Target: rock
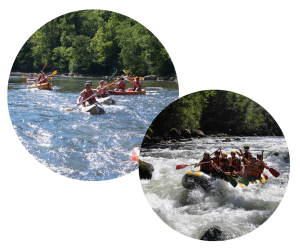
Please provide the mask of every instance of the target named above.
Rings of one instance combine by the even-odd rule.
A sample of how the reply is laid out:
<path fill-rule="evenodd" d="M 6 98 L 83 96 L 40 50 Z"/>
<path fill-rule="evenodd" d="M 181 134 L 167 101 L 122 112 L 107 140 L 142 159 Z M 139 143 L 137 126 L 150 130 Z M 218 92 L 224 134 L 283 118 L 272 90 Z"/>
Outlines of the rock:
<path fill-rule="evenodd" d="M 102 172 L 98 170 L 96 173 L 96 175 L 101 176 L 103 176 Z"/>
<path fill-rule="evenodd" d="M 275 155 L 273 156 L 279 156 L 279 153 L 277 152 L 275 152 L 271 154 L 271 156 Z"/>
<path fill-rule="evenodd" d="M 152 177 L 152 173 L 154 170 L 153 166 L 151 164 L 144 162 L 140 160 L 139 161 L 139 173 L 140 179 L 151 179 Z"/>
<path fill-rule="evenodd" d="M 226 139 L 221 142 L 230 142 L 232 141 L 228 138 L 226 138 Z"/>
<path fill-rule="evenodd" d="M 144 76 L 143 80 L 157 80 L 157 76 L 153 75 L 149 76 Z"/>
<path fill-rule="evenodd" d="M 185 130 L 181 130 L 181 135 L 185 138 L 191 138 L 191 132 L 187 129 L 183 129 Z"/>
<path fill-rule="evenodd" d="M 241 140 L 241 138 L 232 138 L 235 140 Z"/>
<path fill-rule="evenodd" d="M 179 137 L 181 134 L 179 130 L 175 128 L 172 128 L 169 132 L 169 134 L 172 138 L 177 137 Z"/>
<path fill-rule="evenodd" d="M 221 230 L 218 226 L 214 226 L 206 231 L 200 239 L 200 240 L 211 241 L 222 241 L 226 240 L 226 234 L 221 231 Z"/>
<path fill-rule="evenodd" d="M 161 138 L 157 137 L 155 138 L 154 138 L 151 140 L 155 143 L 159 143 L 163 141 Z"/>
<path fill-rule="evenodd" d="M 152 140 L 150 136 L 146 135 L 145 134 L 143 141 L 143 143 L 150 143 Z"/>
<path fill-rule="evenodd" d="M 171 76 L 170 81 L 175 81 L 176 79 L 176 77 L 172 77 Z"/>

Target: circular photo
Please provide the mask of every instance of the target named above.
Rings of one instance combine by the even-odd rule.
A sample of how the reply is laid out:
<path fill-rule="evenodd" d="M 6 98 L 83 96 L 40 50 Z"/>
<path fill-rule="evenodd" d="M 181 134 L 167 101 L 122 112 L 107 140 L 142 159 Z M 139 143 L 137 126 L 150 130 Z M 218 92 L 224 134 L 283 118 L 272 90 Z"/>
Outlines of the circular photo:
<path fill-rule="evenodd" d="M 174 66 L 169 55 L 163 45 L 148 29 L 138 22 L 121 14 L 104 10 L 84 10 L 65 14 L 48 22 L 31 35 L 19 52 L 13 64 L 8 83 L 8 106 L 12 124 L 20 140 L 29 153 L 38 161 L 51 170 L 69 178 L 88 181 L 96 181 L 107 180 L 123 176 L 138 169 L 138 162 L 134 160 L 135 152 L 141 144 L 145 133 L 154 118 L 169 104 L 178 98 L 178 83 Z"/>
<path fill-rule="evenodd" d="M 159 218 L 175 230 L 189 237 L 206 241 L 221 241 L 233 239 L 247 234 L 259 227 L 269 219 L 278 207 L 285 193 L 289 178 L 290 166 L 289 151 L 283 133 L 274 119 L 262 106 L 245 96 L 232 92 L 220 90 L 207 90 L 187 95 L 175 101 L 164 109 L 154 120 L 148 129 L 142 144 L 139 160 L 139 173 L 143 190 L 150 205 Z"/>

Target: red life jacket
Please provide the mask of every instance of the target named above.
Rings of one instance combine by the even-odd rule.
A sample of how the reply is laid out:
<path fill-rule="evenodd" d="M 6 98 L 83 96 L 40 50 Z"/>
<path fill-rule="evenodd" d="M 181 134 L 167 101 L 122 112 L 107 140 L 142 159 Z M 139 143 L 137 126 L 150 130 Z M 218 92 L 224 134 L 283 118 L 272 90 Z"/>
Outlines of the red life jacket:
<path fill-rule="evenodd" d="M 229 157 L 228 160 L 230 161 L 231 158 L 232 160 L 232 166 L 236 166 L 237 165 L 236 162 L 236 156 L 235 158 Z"/>
<path fill-rule="evenodd" d="M 221 158 L 222 157 L 217 158 L 215 157 L 212 159 L 216 165 L 220 167 L 221 165 L 222 167 Z"/>
<path fill-rule="evenodd" d="M 209 163 L 205 163 L 200 165 L 201 167 L 200 166 L 201 171 L 205 172 L 206 173 L 211 173 L 214 168 L 211 166 L 210 161 L 213 159 L 209 157 L 208 159 L 204 159 L 204 158 L 200 161 L 203 162 L 207 162 Z"/>
<path fill-rule="evenodd" d="M 126 86 L 124 82 L 121 80 L 118 85 L 119 89 L 121 89 L 125 91 L 125 86 Z"/>
<path fill-rule="evenodd" d="M 236 170 L 236 168 L 234 166 L 228 165 L 225 167 L 224 165 L 220 168 L 225 172 L 230 172 L 232 175 L 232 172 Z"/>
<path fill-rule="evenodd" d="M 259 166 L 257 170 L 255 167 L 255 164 L 252 164 L 248 165 L 247 175 L 248 177 L 251 176 L 256 176 L 254 177 L 259 178 L 260 174 L 260 168 Z"/>
<path fill-rule="evenodd" d="M 48 78 L 47 80 L 47 78 L 43 78 L 41 81 L 41 83 L 47 83 Z"/>
<path fill-rule="evenodd" d="M 94 90 L 90 90 L 88 93 L 86 89 L 85 89 L 82 91 L 86 94 L 85 95 L 83 99 L 83 102 L 85 100 L 94 94 L 93 91 Z M 91 98 L 88 100 L 89 103 L 92 104 L 96 102 L 96 100 L 95 96 Z"/>

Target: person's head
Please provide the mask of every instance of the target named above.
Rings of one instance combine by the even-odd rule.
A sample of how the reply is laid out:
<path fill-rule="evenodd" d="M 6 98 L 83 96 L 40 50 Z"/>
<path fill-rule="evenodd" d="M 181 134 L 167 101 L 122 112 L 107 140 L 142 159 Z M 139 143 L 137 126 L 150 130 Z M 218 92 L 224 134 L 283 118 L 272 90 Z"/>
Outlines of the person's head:
<path fill-rule="evenodd" d="M 253 156 L 251 156 L 250 160 L 253 165 L 256 161 L 256 158 Z"/>
<path fill-rule="evenodd" d="M 222 158 L 226 158 L 225 157 L 227 158 L 228 154 L 226 153 L 222 153 Z"/>
<path fill-rule="evenodd" d="M 33 77 L 33 73 L 32 73 L 29 75 Z"/>
<path fill-rule="evenodd" d="M 236 153 L 236 151 L 231 151 L 231 156 L 234 157 L 235 157 Z"/>
<path fill-rule="evenodd" d="M 259 154 L 257 154 L 257 157 L 260 161 L 262 156 L 259 152 Z"/>
<path fill-rule="evenodd" d="M 208 152 L 204 152 L 204 159 L 208 159 L 210 155 Z"/>
<path fill-rule="evenodd" d="M 99 84 L 101 85 L 99 86 L 104 86 L 105 82 L 104 80 L 100 80 Z"/>
<path fill-rule="evenodd" d="M 221 163 L 222 161 L 223 165 L 227 166 L 225 165 L 228 165 L 228 161 L 229 162 L 227 158 L 228 157 L 225 157 L 221 159 Z"/>
<path fill-rule="evenodd" d="M 250 146 L 248 145 L 244 145 L 244 150 L 247 151 L 249 150 Z"/>
<path fill-rule="evenodd" d="M 218 157 L 216 158 L 220 157 L 220 151 L 216 150 L 218 151 L 215 151 L 215 157 Z"/>
<path fill-rule="evenodd" d="M 92 87 L 92 82 L 91 81 L 87 81 L 85 84 L 86 89 L 91 89 Z"/>

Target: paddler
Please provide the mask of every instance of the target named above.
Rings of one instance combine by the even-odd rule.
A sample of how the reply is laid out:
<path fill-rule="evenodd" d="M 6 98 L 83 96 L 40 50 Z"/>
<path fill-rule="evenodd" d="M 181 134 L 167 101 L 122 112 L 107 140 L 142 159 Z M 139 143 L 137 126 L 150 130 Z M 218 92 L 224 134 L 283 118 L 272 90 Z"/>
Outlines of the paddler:
<path fill-rule="evenodd" d="M 249 181 L 254 182 L 258 179 L 260 178 L 260 174 L 264 171 L 259 166 L 258 162 L 256 162 L 256 159 L 253 155 L 250 159 L 250 162 L 243 153 L 241 149 L 240 150 L 240 151 L 245 163 L 246 163 L 248 167 L 246 175 L 248 176 L 246 177 Z"/>
<path fill-rule="evenodd" d="M 35 74 L 31 73 L 29 79 L 35 79 L 34 75 Z"/>
<path fill-rule="evenodd" d="M 142 82 L 140 81 L 138 75 L 135 79 L 133 89 L 135 91 L 141 91 L 142 87 Z"/>
<path fill-rule="evenodd" d="M 236 158 L 236 151 L 232 150 L 231 153 L 231 157 L 228 158 L 230 163 L 229 164 L 233 166 L 234 166 L 238 165 L 236 163 L 237 156 Z"/>
<path fill-rule="evenodd" d="M 261 150 L 261 153 L 257 154 L 257 159 L 256 161 L 261 169 L 262 169 L 263 172 L 265 167 L 267 169 L 268 169 L 270 168 L 266 165 L 268 164 L 264 162 L 263 159 L 263 154 L 264 150 Z M 261 175 L 258 176 L 261 177 Z"/>
<path fill-rule="evenodd" d="M 112 86 L 114 87 L 118 87 L 118 90 L 121 91 L 127 91 L 125 89 L 126 85 L 124 81 L 124 78 L 120 78 L 116 84 Z"/>
<path fill-rule="evenodd" d="M 42 80 L 43 74 L 45 72 L 42 71 L 41 70 L 38 76 L 37 83 L 40 83 L 41 78 Z"/>
<path fill-rule="evenodd" d="M 211 174 L 211 173 L 214 169 L 211 164 L 210 161 L 213 159 L 209 156 L 211 155 L 207 152 L 205 152 L 204 155 L 203 159 L 198 163 L 194 164 L 197 166 L 200 166 L 200 170 L 207 174 Z"/>
<path fill-rule="evenodd" d="M 91 81 L 87 81 L 85 84 L 85 88 L 86 87 L 80 94 L 80 95 L 77 100 L 77 105 L 80 105 L 82 102 L 83 101 L 90 97 L 90 99 L 83 103 L 84 106 L 88 106 L 93 104 L 97 102 L 95 96 L 92 97 L 91 96 L 96 93 L 97 93 L 97 91 L 96 89 L 92 89 L 92 83 Z M 81 98 L 83 99 L 81 102 Z"/>
<path fill-rule="evenodd" d="M 249 145 L 244 145 L 244 150 L 245 152 L 241 154 L 238 152 L 237 152 L 239 156 L 243 156 L 241 155 L 244 154 L 247 160 L 250 161 L 251 156 L 252 158 L 252 153 L 249 151 L 250 147 Z M 245 163 L 244 159 L 243 162 Z"/>
<path fill-rule="evenodd" d="M 220 156 L 220 152 L 222 152 L 221 150 L 221 146 L 219 149 L 221 151 L 216 150 L 218 151 L 215 151 L 215 157 L 213 158 L 212 159 L 213 162 L 219 167 L 223 166 L 222 165 L 221 159 Z M 212 176 L 218 176 L 219 174 L 219 172 L 215 169 L 213 169 L 211 173 Z"/>
<path fill-rule="evenodd" d="M 107 97 L 108 95 L 107 96 L 106 85 L 107 85 L 105 81 L 104 80 L 100 80 L 99 85 L 97 88 L 97 89 L 99 92 L 97 96 L 99 98 Z"/>
<path fill-rule="evenodd" d="M 229 159 L 228 161 L 227 157 L 223 157 L 221 161 L 222 161 L 222 166 L 221 168 L 225 175 L 230 176 L 236 171 L 236 168 L 233 166 L 229 164 Z"/>
<path fill-rule="evenodd" d="M 37 83 L 47 83 L 47 79 L 48 80 L 44 72 L 42 72 L 40 80 L 37 81 Z"/>
<path fill-rule="evenodd" d="M 235 160 L 234 160 L 236 164 L 235 166 L 234 166 L 236 170 L 232 173 L 239 175 L 238 176 L 246 178 L 245 173 L 245 168 L 243 164 L 242 163 L 240 158 L 235 158 Z"/>

